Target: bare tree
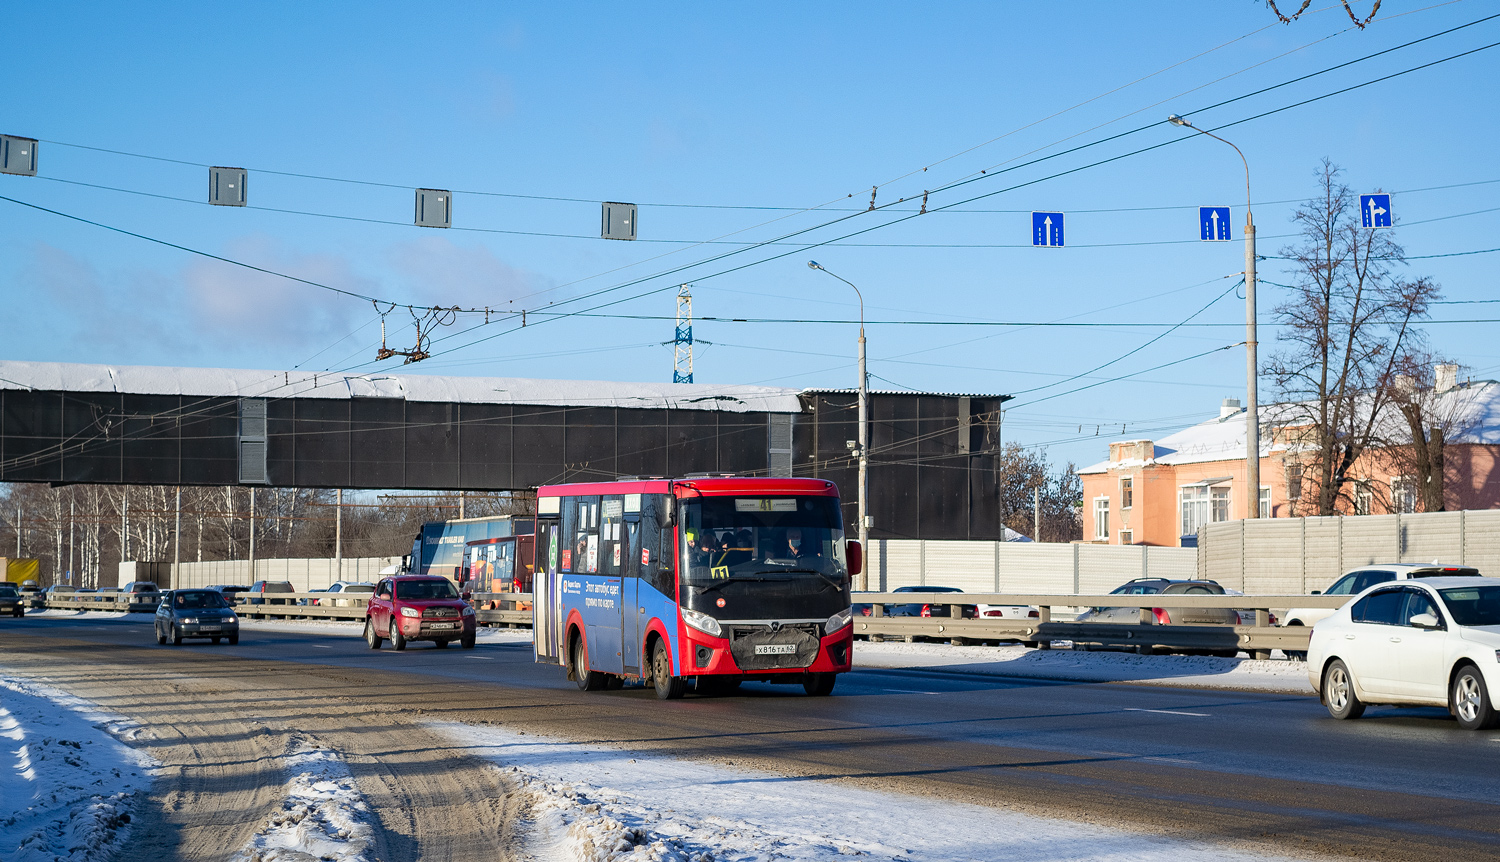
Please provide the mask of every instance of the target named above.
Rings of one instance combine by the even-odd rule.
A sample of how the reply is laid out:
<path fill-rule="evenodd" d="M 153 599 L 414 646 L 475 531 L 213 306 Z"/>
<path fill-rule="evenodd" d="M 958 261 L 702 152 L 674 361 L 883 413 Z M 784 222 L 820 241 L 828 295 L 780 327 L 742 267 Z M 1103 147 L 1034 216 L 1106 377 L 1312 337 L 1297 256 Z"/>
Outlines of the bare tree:
<path fill-rule="evenodd" d="M 1005 526 L 1023 535 L 1032 536 L 1034 529 L 1034 506 L 1040 493 L 1040 535 L 1033 538 L 1046 542 L 1069 542 L 1083 537 L 1078 503 L 1082 498 L 1082 486 L 1075 465 L 1070 463 L 1055 471 L 1050 469 L 1044 450 L 1026 448 L 1017 443 L 1006 444 L 999 457 L 1001 519 Z"/>
<path fill-rule="evenodd" d="M 1411 483 L 1411 487 L 1392 487 L 1393 509 L 1397 511 L 1445 511 L 1446 444 L 1471 430 L 1477 422 L 1474 391 L 1459 383 L 1459 366 L 1422 351 L 1411 351 L 1397 362 L 1389 399 L 1395 413 L 1387 420 L 1386 447 L 1380 460 L 1391 474 Z M 1409 505 L 1401 502 L 1411 497 Z"/>
<path fill-rule="evenodd" d="M 1402 279 L 1395 272 L 1404 262 L 1404 252 L 1387 231 L 1361 229 L 1354 192 L 1339 180 L 1341 170 L 1325 158 L 1317 171 L 1318 194 L 1298 208 L 1293 220 L 1301 227 L 1301 243 L 1282 250 L 1293 266 L 1292 294 L 1273 313 L 1283 327 L 1277 338 L 1283 343 L 1266 367 L 1284 401 L 1270 417 L 1296 445 L 1302 508 L 1316 515 L 1334 515 L 1349 498 L 1356 462 L 1380 445 L 1380 418 L 1388 406 L 1401 357 L 1420 349 L 1423 335 L 1413 325 L 1428 314 L 1430 303 L 1439 297 L 1439 287 L 1428 278 Z"/>

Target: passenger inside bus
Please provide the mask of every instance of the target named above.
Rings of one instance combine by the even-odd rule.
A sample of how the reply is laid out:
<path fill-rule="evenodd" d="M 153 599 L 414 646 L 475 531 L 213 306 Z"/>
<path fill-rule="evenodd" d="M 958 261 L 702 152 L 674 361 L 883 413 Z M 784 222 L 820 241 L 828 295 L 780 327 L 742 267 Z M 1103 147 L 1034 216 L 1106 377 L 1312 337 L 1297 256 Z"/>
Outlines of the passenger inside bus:
<path fill-rule="evenodd" d="M 705 498 L 694 501 L 686 506 L 684 527 L 690 550 L 686 575 L 688 581 L 719 580 L 730 576 L 763 581 L 766 575 L 820 575 L 842 581 L 848 579 L 843 558 L 842 516 L 835 498 Z"/>

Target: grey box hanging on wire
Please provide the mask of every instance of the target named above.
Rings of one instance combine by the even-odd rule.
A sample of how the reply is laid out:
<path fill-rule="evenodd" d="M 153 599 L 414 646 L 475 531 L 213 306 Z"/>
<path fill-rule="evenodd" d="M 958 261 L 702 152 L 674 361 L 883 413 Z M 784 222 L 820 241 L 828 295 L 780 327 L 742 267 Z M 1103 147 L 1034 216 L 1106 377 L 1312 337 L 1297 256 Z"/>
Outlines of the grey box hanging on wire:
<path fill-rule="evenodd" d="M 38 140 L 6 135 L 0 135 L 0 173 L 29 176 L 35 176 L 37 172 L 37 154 Z"/>
<path fill-rule="evenodd" d="M 415 193 L 415 225 L 436 228 L 451 228 L 451 192 L 447 190 L 425 189 L 417 189 Z"/>
<path fill-rule="evenodd" d="M 637 205 L 631 203 L 611 202 L 602 202 L 601 238 L 623 240 L 636 240 Z"/>
<path fill-rule="evenodd" d="M 209 203 L 222 206 L 245 206 L 247 202 L 247 169 L 232 167 L 209 167 Z"/>

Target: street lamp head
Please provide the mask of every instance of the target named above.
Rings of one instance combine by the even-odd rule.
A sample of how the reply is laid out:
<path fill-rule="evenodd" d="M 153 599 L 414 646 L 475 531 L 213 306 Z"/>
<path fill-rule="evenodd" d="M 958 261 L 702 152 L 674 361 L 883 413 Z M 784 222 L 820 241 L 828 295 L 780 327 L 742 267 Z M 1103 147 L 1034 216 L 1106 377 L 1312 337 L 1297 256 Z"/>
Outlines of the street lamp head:
<path fill-rule="evenodd" d="M 809 260 L 806 265 L 810 268 L 820 270 L 824 268 L 817 261 Z"/>
<path fill-rule="evenodd" d="M 1191 127 L 1191 124 L 1181 116 L 1173 114 L 1168 117 L 1169 122 L 1175 125 L 1187 127 Z"/>

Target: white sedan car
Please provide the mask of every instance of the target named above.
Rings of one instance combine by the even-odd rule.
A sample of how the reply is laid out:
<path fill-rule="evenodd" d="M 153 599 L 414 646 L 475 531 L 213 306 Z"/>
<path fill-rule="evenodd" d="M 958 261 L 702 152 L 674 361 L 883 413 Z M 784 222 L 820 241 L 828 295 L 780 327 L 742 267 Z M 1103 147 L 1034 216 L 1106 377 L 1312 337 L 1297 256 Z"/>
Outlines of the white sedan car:
<path fill-rule="evenodd" d="M 1490 692 L 1500 693 L 1500 579 L 1477 577 L 1436 577 L 1379 584 L 1369 588 L 1312 629 L 1307 663 L 1310 682 L 1334 718 L 1358 719 L 1369 704 L 1446 706 L 1463 728 L 1478 730 L 1500 726 L 1500 717 Z"/>

